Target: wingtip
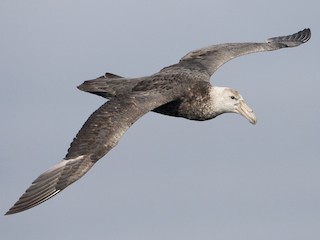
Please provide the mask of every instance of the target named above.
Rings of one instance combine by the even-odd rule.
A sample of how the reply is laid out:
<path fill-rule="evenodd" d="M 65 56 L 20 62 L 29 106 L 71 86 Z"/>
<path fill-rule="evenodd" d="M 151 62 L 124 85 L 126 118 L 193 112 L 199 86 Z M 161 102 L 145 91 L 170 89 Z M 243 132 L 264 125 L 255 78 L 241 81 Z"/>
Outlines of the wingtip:
<path fill-rule="evenodd" d="M 5 216 L 11 215 L 10 212 L 11 211 L 7 211 L 4 215 Z"/>
<path fill-rule="evenodd" d="M 77 86 L 77 90 L 78 89 L 82 91 L 85 91 L 85 84 L 86 82 L 83 83 Z"/>
<path fill-rule="evenodd" d="M 311 30 L 310 28 L 306 28 L 296 33 L 290 35 L 284 36 L 275 37 L 267 39 L 267 41 L 268 43 L 277 42 L 294 43 L 293 46 L 300 45 L 298 44 L 306 43 L 311 37 Z"/>
<path fill-rule="evenodd" d="M 22 195 L 18 201 L 4 214 L 6 215 L 10 215 L 25 211 L 30 209 L 46 201 L 54 196 L 60 192 L 62 191 L 60 190 L 53 190 L 55 191 L 50 191 L 52 192 L 48 194 L 43 196 L 40 196 L 40 198 L 34 198 L 36 199 L 31 198 L 29 199 L 26 193 Z"/>
<path fill-rule="evenodd" d="M 10 209 L 3 215 L 6 216 L 12 215 L 16 213 L 20 212 L 22 211 L 15 211 L 11 209 L 13 208 Z"/>
<path fill-rule="evenodd" d="M 296 35 L 297 39 L 304 43 L 308 41 L 311 37 L 311 30 L 310 28 L 306 28 L 302 30 L 295 34 L 293 35 Z"/>

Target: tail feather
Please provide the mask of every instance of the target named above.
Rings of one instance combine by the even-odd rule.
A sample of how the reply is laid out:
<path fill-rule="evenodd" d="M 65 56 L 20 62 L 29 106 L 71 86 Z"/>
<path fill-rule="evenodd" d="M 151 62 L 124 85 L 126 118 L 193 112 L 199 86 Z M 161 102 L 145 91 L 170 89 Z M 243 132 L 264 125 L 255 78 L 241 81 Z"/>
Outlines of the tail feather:
<path fill-rule="evenodd" d="M 95 79 L 86 81 L 77 87 L 80 90 L 94 94 L 105 98 L 110 99 L 117 96 L 130 93 L 136 84 L 137 82 L 132 79 L 128 79 L 108 72 L 101 76 Z"/>
<path fill-rule="evenodd" d="M 112 88 L 108 88 L 108 84 L 107 82 L 102 80 L 103 79 L 96 79 L 94 80 L 90 80 L 86 81 L 77 87 L 80 90 L 94 94 L 101 96 L 108 99 L 112 97 L 116 96 L 116 91 Z"/>
<path fill-rule="evenodd" d="M 107 72 L 105 74 L 97 78 L 98 79 L 119 79 L 124 78 L 124 77 L 111 73 Z"/>

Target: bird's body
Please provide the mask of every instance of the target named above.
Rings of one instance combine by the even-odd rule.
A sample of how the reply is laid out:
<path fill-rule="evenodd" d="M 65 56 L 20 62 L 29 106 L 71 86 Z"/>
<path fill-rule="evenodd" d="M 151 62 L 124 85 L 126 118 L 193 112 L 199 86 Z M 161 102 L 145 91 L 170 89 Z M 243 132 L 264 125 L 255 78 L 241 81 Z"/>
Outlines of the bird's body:
<path fill-rule="evenodd" d="M 207 120 L 217 116 L 210 108 L 212 101 L 210 101 L 210 92 L 212 85 L 207 81 L 207 76 L 198 76 L 195 78 L 192 73 L 176 74 L 163 74 L 161 72 L 148 77 L 132 79 L 122 78 L 113 79 L 108 77 L 110 73 L 95 80 L 87 81 L 77 87 L 81 90 L 99 95 L 110 100 L 114 98 L 125 98 L 128 96 L 137 94 L 140 95 L 148 94 L 146 95 L 160 94 L 169 100 L 171 96 L 182 96 L 176 99 L 151 110 L 152 111 L 170 116 L 186 118 L 192 120 Z"/>
<path fill-rule="evenodd" d="M 101 96 L 109 100 L 91 115 L 72 142 L 65 158 L 38 177 L 15 204 L 6 214 L 11 214 L 23 211 L 33 207 L 45 201 L 58 193 L 84 175 L 93 165 L 113 148 L 128 128 L 143 115 L 151 111 L 171 116 L 201 121 L 211 119 L 223 113 L 238 113 L 247 118 L 250 123 L 256 124 L 256 118 L 253 112 L 245 103 L 241 95 L 235 90 L 229 88 L 212 86 L 209 81 L 212 74 L 222 65 L 233 58 L 250 53 L 275 50 L 287 47 L 295 47 L 310 40 L 311 34 L 309 28 L 292 35 L 267 39 L 266 43 L 233 43 L 214 45 L 190 52 L 181 59 L 179 63 L 169 66 L 150 76 L 138 78 L 125 78 L 109 73 L 96 79 L 85 82 L 77 88 L 81 90 Z"/>

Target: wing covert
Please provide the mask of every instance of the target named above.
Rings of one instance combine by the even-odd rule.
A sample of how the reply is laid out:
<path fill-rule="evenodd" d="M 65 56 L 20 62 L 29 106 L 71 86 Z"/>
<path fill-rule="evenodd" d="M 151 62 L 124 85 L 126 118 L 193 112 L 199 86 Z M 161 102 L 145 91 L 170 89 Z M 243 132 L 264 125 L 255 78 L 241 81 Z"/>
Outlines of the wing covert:
<path fill-rule="evenodd" d="M 39 176 L 6 214 L 7 215 L 17 213 L 31 208 L 45 201 L 59 193 L 65 188 L 80 178 L 101 158 L 117 144 L 119 140 L 128 128 L 143 115 L 153 109 L 170 101 L 171 99 L 160 94 L 139 94 L 128 96 L 120 99 L 116 98 L 109 101 L 104 104 L 91 115 L 85 123 L 74 139 L 65 158 L 61 161 Z"/>
<path fill-rule="evenodd" d="M 256 52 L 271 51 L 287 47 L 295 47 L 306 42 L 310 39 L 311 35 L 310 29 L 305 29 L 303 30 L 291 35 L 272 38 L 269 38 L 266 42 L 262 43 L 229 43 L 214 45 L 196 50 L 189 53 L 182 58 L 179 63 L 183 68 L 187 68 L 188 66 L 192 69 L 196 66 L 202 65 L 204 71 L 211 75 L 222 65 L 232 59 L 236 57 Z"/>

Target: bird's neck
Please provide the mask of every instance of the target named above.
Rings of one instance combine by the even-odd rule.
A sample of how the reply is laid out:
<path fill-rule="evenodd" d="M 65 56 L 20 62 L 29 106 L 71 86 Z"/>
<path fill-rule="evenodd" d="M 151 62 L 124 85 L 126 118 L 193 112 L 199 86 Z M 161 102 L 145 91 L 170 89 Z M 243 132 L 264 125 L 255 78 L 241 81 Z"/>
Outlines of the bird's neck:
<path fill-rule="evenodd" d="M 227 88 L 225 87 L 219 87 L 215 86 L 210 89 L 210 96 L 212 104 L 212 111 L 215 112 L 216 116 L 217 116 L 228 111 L 227 110 L 225 107 L 224 101 L 224 93 Z"/>

